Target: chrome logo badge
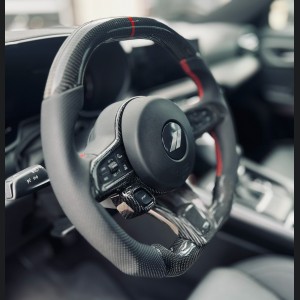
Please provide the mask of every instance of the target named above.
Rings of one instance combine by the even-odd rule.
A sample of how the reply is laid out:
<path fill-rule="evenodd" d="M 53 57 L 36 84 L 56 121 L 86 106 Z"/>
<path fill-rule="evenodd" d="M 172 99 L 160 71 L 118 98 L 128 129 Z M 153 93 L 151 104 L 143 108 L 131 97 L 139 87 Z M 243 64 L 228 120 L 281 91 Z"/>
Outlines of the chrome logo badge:
<path fill-rule="evenodd" d="M 168 122 L 164 127 L 162 133 L 162 141 L 164 148 L 168 155 L 170 157 L 175 160 L 179 160 L 182 159 L 186 152 L 187 145 L 186 144 L 186 139 L 185 134 L 181 126 L 177 123 L 173 122 Z"/>
<path fill-rule="evenodd" d="M 175 131 L 172 132 L 172 140 L 171 147 L 169 151 L 170 152 L 172 152 L 177 149 L 180 148 L 181 144 L 181 128 L 178 124 L 174 123 L 172 123 L 171 127 L 174 124 L 176 128 Z"/>

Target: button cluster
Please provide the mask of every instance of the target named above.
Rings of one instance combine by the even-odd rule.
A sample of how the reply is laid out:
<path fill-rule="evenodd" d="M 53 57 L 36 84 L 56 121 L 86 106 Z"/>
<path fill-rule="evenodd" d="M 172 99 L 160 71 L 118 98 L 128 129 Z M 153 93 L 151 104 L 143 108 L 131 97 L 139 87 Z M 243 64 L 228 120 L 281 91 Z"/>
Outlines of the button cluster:
<path fill-rule="evenodd" d="M 214 119 L 213 115 L 211 111 L 207 109 L 202 109 L 200 110 L 194 110 L 194 111 L 187 114 L 187 116 L 193 129 L 195 135 L 198 135 L 204 133 L 207 129 L 211 128 L 210 127 L 213 123 Z"/>
<path fill-rule="evenodd" d="M 111 184 L 115 181 L 119 179 L 128 173 L 132 170 L 128 161 L 125 155 L 125 153 L 124 149 L 117 149 L 114 151 L 102 161 L 98 167 L 98 175 L 99 183 L 102 185 L 109 185 Z"/>

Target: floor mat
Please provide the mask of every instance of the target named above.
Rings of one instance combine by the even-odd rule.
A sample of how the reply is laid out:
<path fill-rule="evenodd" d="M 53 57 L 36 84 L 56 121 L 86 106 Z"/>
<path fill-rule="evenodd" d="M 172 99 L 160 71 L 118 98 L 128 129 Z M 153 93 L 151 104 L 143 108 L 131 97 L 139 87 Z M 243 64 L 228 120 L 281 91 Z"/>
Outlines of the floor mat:
<path fill-rule="evenodd" d="M 126 292 L 100 268 L 91 262 L 86 262 L 73 269 L 65 270 L 65 271 L 48 268 L 29 270 L 20 268 L 14 276 L 14 280 L 8 280 L 6 288 L 6 300 L 54 300 L 58 299 L 69 300 L 84 300 L 82 299 L 95 300 L 103 299 L 108 300 L 114 300 L 118 299 L 123 300 L 131 299 L 126 294 Z"/>

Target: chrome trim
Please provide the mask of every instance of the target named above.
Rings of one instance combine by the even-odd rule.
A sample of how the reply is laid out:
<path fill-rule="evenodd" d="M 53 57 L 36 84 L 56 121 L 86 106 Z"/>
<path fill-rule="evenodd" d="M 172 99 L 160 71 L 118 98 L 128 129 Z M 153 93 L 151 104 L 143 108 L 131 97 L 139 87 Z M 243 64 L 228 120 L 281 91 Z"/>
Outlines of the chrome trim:
<path fill-rule="evenodd" d="M 71 226 L 67 228 L 61 232 L 61 236 L 64 237 L 69 233 L 76 229 L 74 225 L 71 225 Z"/>
<path fill-rule="evenodd" d="M 151 209 L 151 210 L 148 211 L 148 215 L 149 214 L 160 221 L 167 225 L 178 237 L 179 233 L 179 230 L 177 226 L 162 215 L 155 211 Z"/>
<path fill-rule="evenodd" d="M 112 197 L 110 197 L 100 202 L 99 205 L 103 206 L 103 207 L 108 209 L 112 209 L 116 210 L 116 206 L 114 205 L 112 201 Z"/>
<path fill-rule="evenodd" d="M 125 202 L 121 202 L 121 204 L 119 204 L 116 208 L 120 214 L 125 213 L 134 213 L 134 210 Z"/>

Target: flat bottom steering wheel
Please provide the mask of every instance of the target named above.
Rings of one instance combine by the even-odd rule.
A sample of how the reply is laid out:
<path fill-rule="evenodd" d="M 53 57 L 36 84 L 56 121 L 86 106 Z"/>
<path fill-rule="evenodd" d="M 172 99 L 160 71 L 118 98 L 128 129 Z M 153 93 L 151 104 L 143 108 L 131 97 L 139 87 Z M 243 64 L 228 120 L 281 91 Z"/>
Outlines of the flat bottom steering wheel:
<path fill-rule="evenodd" d="M 234 189 L 236 183 L 238 160 L 235 135 L 231 117 L 224 99 L 216 82 L 201 57 L 188 41 L 166 25 L 150 18 L 128 17 L 91 21 L 78 28 L 66 39 L 56 56 L 49 73 L 45 90 L 41 116 L 41 134 L 45 163 L 54 192 L 64 212 L 82 236 L 98 251 L 123 272 L 134 276 L 158 278 L 177 276 L 188 270 L 198 258 L 203 248 L 213 237 L 228 217 L 231 209 Z M 83 80 L 86 66 L 93 52 L 100 44 L 131 39 L 148 39 L 158 44 L 169 52 L 186 73 L 195 83 L 198 89 L 199 101 L 188 106 L 184 111 L 169 100 L 158 97 L 136 97 L 111 104 L 99 116 L 89 137 L 84 153 L 79 154 L 75 148 L 74 137 L 74 126 L 84 102 L 84 93 Z M 159 244 L 147 245 L 138 242 L 128 235 L 115 221 L 99 202 L 110 197 L 118 211 L 126 218 L 132 218 L 147 213 L 163 222 L 172 229 L 177 236 L 176 240 L 169 249 Z M 215 140 L 217 166 L 213 200 L 210 206 L 204 204 L 186 182 L 193 168 L 195 153 L 195 139 L 207 131 Z"/>

